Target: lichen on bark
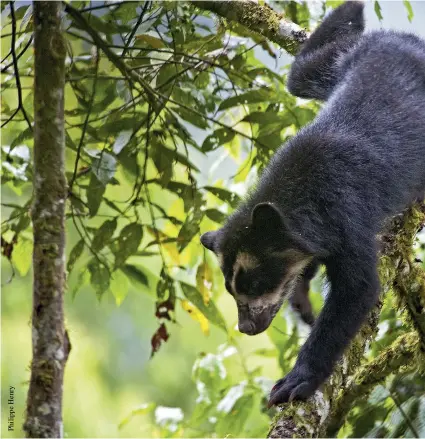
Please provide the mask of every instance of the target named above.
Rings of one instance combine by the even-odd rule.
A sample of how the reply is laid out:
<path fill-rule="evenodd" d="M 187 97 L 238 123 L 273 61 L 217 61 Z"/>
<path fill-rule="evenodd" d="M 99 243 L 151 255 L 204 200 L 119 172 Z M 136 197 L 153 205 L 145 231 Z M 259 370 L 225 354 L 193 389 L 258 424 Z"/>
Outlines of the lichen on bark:
<path fill-rule="evenodd" d="M 34 200 L 31 213 L 33 226 L 34 247 L 33 254 L 33 270 L 32 351 L 31 375 L 27 399 L 26 419 L 24 425 L 24 431 L 28 437 L 63 437 L 62 419 L 62 393 L 64 369 L 70 346 L 64 326 L 63 301 L 64 287 L 64 253 L 65 241 L 64 220 L 67 191 L 64 164 L 64 97 L 66 48 L 61 29 L 61 18 L 62 6 L 61 2 L 39 1 L 33 3 L 34 17 L 34 116 Z"/>
<path fill-rule="evenodd" d="M 403 366 L 415 364 L 415 360 L 419 360 L 419 338 L 416 332 L 412 331 L 399 337 L 386 349 L 374 359 L 360 367 L 357 373 L 350 377 L 349 383 L 345 389 L 341 391 L 333 404 L 333 409 L 326 426 L 326 437 L 334 437 L 343 424 L 346 415 L 350 410 L 354 402 L 361 398 L 366 398 L 370 393 L 373 388 L 391 374 L 400 370 Z"/>
<path fill-rule="evenodd" d="M 203 10 L 208 10 L 226 19 L 240 23 L 249 29 L 262 35 L 271 41 L 276 43 L 289 53 L 294 55 L 297 51 L 299 47 L 308 37 L 308 32 L 275 11 L 266 4 L 262 5 L 256 2 L 250 0 L 240 1 L 217 1 L 213 1 L 192 1 L 191 3 Z"/>

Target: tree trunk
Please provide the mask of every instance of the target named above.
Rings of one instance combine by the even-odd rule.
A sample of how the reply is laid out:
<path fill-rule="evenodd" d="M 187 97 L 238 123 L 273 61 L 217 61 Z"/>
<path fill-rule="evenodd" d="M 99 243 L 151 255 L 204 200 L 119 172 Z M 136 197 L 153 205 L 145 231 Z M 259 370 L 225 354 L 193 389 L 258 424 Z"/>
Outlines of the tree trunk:
<path fill-rule="evenodd" d="M 38 1 L 33 3 L 34 13 L 34 40 L 35 62 L 34 99 L 34 200 L 32 210 L 33 233 L 34 237 L 33 268 L 32 352 L 31 375 L 27 401 L 27 411 L 24 429 L 28 437 L 63 437 L 62 412 L 62 393 L 64 369 L 70 347 L 64 326 L 63 300 L 65 275 L 64 270 L 64 252 L 65 242 L 64 219 L 67 192 L 64 165 L 64 96 L 65 74 L 65 43 L 61 30 L 61 16 L 62 6 L 60 2 Z"/>

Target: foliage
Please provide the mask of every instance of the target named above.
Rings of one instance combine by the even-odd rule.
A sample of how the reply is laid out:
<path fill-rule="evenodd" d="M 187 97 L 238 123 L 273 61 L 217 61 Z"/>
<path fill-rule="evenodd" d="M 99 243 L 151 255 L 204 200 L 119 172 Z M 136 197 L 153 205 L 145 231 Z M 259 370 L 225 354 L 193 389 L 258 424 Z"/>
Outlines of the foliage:
<path fill-rule="evenodd" d="M 122 419 L 121 428 L 150 416 L 152 428 L 149 434 L 171 437 L 231 436 L 258 437 L 265 436 L 273 413 L 265 410 L 264 399 L 272 384 L 258 367 L 252 367 L 252 357 L 277 361 L 281 374 L 288 372 L 307 331 L 284 309 L 267 332 L 269 344 L 246 355 L 240 345 L 241 339 L 218 304 L 225 294 L 217 262 L 200 248 L 199 233 L 219 227 L 267 163 L 274 151 L 317 114 L 318 103 L 301 101 L 288 94 L 285 85 L 285 66 L 278 48 L 244 27 L 227 23 L 184 2 L 97 2 L 75 1 L 66 6 L 64 28 L 68 42 L 67 75 L 65 92 L 66 140 L 66 164 L 69 192 L 67 207 L 68 252 L 67 263 L 69 295 L 87 294 L 88 286 L 102 304 L 112 296 L 118 307 L 126 300 L 129 292 L 136 288 L 153 299 L 157 329 L 150 333 L 152 355 L 159 356 L 186 313 L 206 336 L 212 331 L 211 325 L 223 333 L 227 342 L 214 353 L 199 352 L 191 375 L 198 394 L 191 412 L 150 402 L 135 408 Z M 3 4 L 2 67 L 2 175 L 4 192 L 2 233 L 2 262 L 10 264 L 6 281 L 14 283 L 30 271 L 32 245 L 30 215 L 32 182 L 33 100 L 32 7 L 25 3 Z M 425 379 L 407 370 L 377 387 L 367 400 L 357 402 L 340 434 L 352 437 L 377 435 L 406 436 L 424 435 L 425 402 L 424 397 Z M 368 353 L 371 358 L 407 329 L 388 294 L 381 318 L 380 334 Z M 315 19 L 307 2 L 271 2 L 272 6 L 305 28 Z M 313 297 L 316 312 L 321 306 L 320 280 L 316 280 Z M 410 19 L 413 15 L 409 1 L 405 3 Z M 380 14 L 379 2 L 375 2 L 376 12 Z"/>

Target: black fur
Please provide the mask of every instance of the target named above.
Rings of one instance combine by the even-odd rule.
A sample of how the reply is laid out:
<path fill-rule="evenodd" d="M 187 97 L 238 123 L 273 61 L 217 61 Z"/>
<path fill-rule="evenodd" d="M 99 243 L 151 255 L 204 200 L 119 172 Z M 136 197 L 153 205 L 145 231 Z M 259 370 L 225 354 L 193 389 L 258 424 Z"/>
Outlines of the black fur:
<path fill-rule="evenodd" d="M 398 213 L 425 193 L 425 42 L 411 34 L 388 31 L 380 31 L 363 34 L 363 6 L 358 3 L 346 3 L 332 13 L 305 44 L 293 65 L 288 84 L 290 91 L 299 96 L 326 99 L 326 104 L 316 119 L 275 154 L 256 187 L 244 203 L 229 219 L 225 226 L 212 237 L 214 250 L 224 255 L 223 272 L 227 280 L 236 254 L 239 250 L 261 256 L 257 270 L 255 294 L 260 296 L 262 286 L 274 283 L 290 268 L 275 263 L 266 266 L 272 252 L 295 249 L 315 264 L 325 264 L 331 288 L 323 309 L 299 355 L 293 370 L 274 387 L 270 399 L 271 405 L 294 399 L 306 399 L 330 376 L 334 365 L 357 332 L 377 300 L 379 292 L 376 234 L 380 232 L 386 219 Z M 277 211 L 281 219 L 280 226 L 276 227 L 277 216 L 270 211 L 271 218 L 260 227 L 251 223 L 251 213 L 259 203 L 269 203 L 269 209 Z"/>
<path fill-rule="evenodd" d="M 292 65 L 287 82 L 288 89 L 292 94 L 304 98 L 313 98 L 323 100 L 327 99 L 336 85 L 344 77 L 340 73 L 339 60 L 354 47 L 364 32 L 363 3 L 354 1 L 347 1 L 329 15 L 304 44 Z"/>

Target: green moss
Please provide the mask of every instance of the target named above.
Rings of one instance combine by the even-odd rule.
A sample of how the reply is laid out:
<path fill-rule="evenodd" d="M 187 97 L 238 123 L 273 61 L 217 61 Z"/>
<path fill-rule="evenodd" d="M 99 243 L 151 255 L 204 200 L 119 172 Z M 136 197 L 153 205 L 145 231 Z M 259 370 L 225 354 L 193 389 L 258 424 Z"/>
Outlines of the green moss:
<path fill-rule="evenodd" d="M 282 14 L 277 13 L 267 5 L 260 5 L 256 2 L 220 1 L 194 1 L 192 3 L 200 8 L 209 10 L 228 20 L 234 21 L 246 27 L 252 31 L 260 34 L 272 41 L 276 43 L 289 53 L 294 54 L 297 52 L 298 48 L 307 38 L 307 34 L 305 30 L 296 28 L 294 24 L 286 21 Z M 286 33 L 281 32 L 281 27 L 285 29 L 285 25 L 288 30 Z"/>
<path fill-rule="evenodd" d="M 285 405 L 282 411 L 273 419 L 268 436 L 272 438 L 283 437 L 313 437 L 317 436 L 318 430 L 320 423 L 320 415 L 318 412 L 315 399 L 303 402 L 299 401 L 291 403 Z"/>

